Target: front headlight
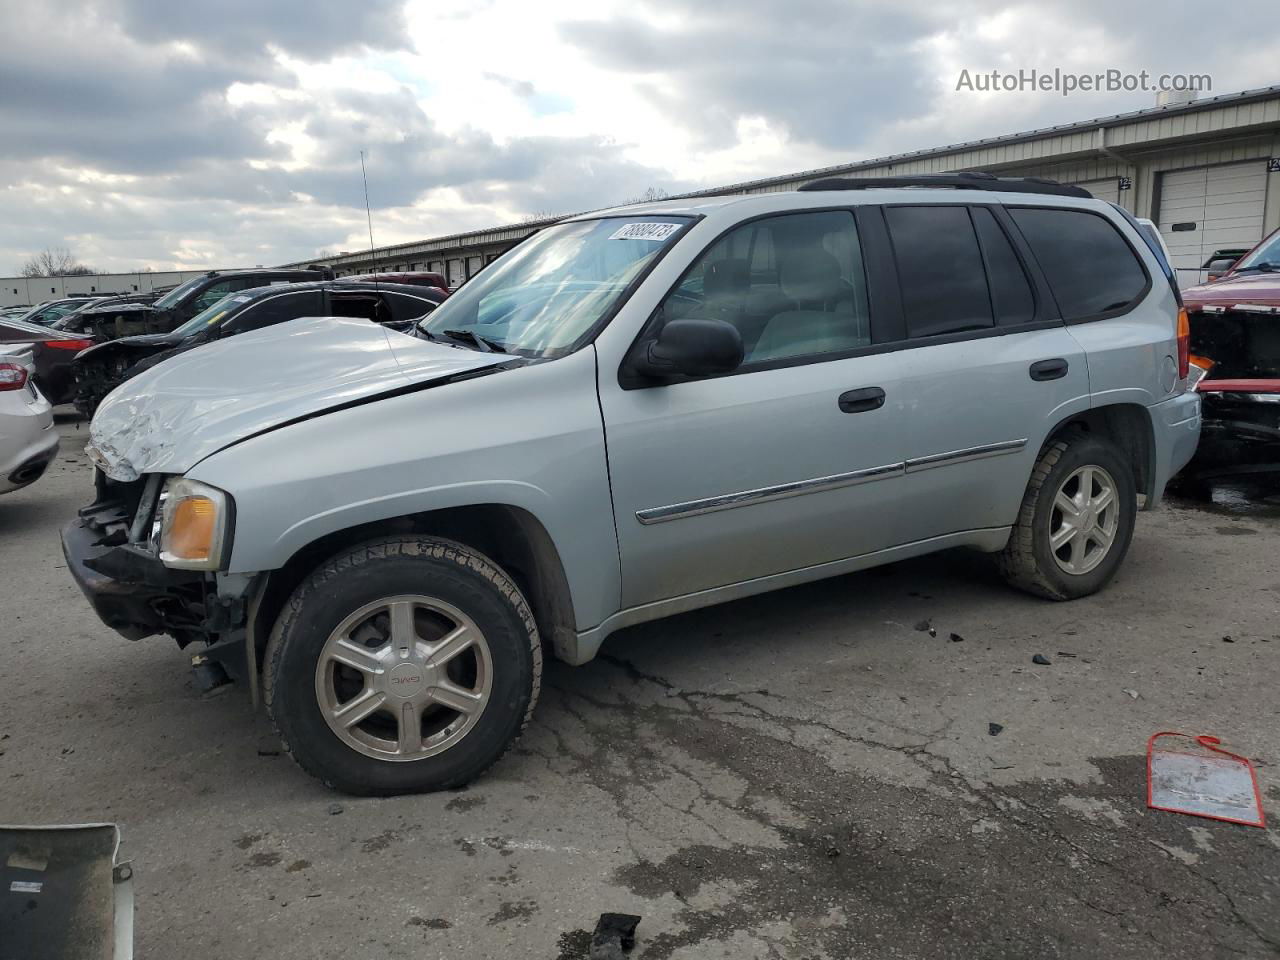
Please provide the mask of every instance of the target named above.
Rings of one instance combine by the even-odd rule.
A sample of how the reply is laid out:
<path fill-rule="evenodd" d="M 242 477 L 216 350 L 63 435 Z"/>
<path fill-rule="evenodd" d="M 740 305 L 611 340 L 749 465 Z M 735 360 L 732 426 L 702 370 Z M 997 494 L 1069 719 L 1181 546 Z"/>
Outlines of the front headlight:
<path fill-rule="evenodd" d="M 195 480 L 179 477 L 168 484 L 163 502 L 160 538 L 160 559 L 165 565 L 173 568 L 199 570 L 216 570 L 222 566 L 230 522 L 231 498 L 222 491 Z"/>

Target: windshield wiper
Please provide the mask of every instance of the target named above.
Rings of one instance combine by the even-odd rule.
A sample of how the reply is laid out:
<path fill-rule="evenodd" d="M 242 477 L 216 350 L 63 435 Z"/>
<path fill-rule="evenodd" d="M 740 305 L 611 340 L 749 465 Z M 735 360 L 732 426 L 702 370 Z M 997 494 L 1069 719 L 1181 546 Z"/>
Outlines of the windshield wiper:
<path fill-rule="evenodd" d="M 1269 262 L 1264 262 L 1249 266 L 1235 269 L 1234 273 L 1257 272 L 1272 273 L 1280 269 L 1280 265 Z"/>
<path fill-rule="evenodd" d="M 483 352 L 491 352 L 506 353 L 505 347 L 501 342 L 478 334 L 471 330 L 463 329 L 451 329 L 443 331 L 443 335 L 451 339 L 469 342 Z"/>

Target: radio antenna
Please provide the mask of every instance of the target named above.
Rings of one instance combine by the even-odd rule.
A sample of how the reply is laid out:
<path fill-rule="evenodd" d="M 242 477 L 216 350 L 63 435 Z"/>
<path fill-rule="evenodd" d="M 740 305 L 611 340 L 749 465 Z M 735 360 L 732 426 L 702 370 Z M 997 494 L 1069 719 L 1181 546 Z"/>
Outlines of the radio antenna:
<path fill-rule="evenodd" d="M 371 215 L 371 209 L 369 203 L 366 166 L 365 165 L 365 151 L 361 150 L 360 155 L 367 219 L 371 257 L 371 273 L 376 274 L 376 255 L 372 228 Z"/>

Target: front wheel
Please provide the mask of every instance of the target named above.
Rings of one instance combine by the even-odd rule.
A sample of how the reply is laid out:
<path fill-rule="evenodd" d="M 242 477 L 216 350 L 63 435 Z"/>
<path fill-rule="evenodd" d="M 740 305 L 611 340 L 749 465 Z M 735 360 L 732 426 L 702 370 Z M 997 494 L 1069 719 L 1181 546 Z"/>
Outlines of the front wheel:
<path fill-rule="evenodd" d="M 1136 486 L 1130 462 L 1111 442 L 1083 431 L 1071 431 L 1048 445 L 1038 459 L 1009 540 L 997 561 L 1006 579 L 1013 585 L 1028 592 L 1053 600 L 1075 599 L 1097 592 L 1111 580 L 1126 554 L 1132 538 L 1137 508 Z"/>
<path fill-rule="evenodd" d="M 532 613 L 515 583 L 491 560 L 460 544 L 426 536 L 376 540 L 330 560 L 299 586 L 281 614 L 266 651 L 264 682 L 268 712 L 289 752 L 306 771 L 345 793 L 381 795 L 453 788 L 469 782 L 498 760 L 528 722 L 537 698 L 541 673 L 541 648 Z"/>

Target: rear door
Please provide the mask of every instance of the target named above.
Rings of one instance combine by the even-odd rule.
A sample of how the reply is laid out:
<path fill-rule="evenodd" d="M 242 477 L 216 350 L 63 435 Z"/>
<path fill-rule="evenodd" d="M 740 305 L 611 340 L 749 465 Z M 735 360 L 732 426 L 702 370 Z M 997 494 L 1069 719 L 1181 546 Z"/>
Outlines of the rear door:
<path fill-rule="evenodd" d="M 911 204 L 883 208 L 902 296 L 902 318 L 897 340 L 902 364 L 902 393 L 909 407 L 904 436 L 906 468 L 901 487 L 900 536 L 905 543 L 963 531 L 999 528 L 1013 523 L 1043 438 L 1065 416 L 1089 406 L 1089 379 L 1083 351 L 1064 326 L 1026 250 L 999 205 Z"/>

